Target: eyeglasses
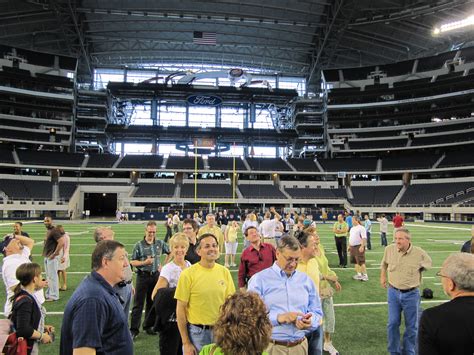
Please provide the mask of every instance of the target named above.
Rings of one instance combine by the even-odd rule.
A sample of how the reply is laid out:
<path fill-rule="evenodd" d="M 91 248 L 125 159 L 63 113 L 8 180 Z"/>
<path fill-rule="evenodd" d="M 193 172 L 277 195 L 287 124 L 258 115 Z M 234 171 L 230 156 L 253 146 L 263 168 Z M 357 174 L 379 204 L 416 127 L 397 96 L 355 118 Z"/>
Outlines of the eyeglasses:
<path fill-rule="evenodd" d="M 436 273 L 436 276 L 441 277 L 448 278 L 450 277 L 442 274 L 441 275 L 441 271 L 440 271 Z"/>
<path fill-rule="evenodd" d="M 300 260 L 300 258 L 299 257 L 295 258 L 291 257 L 286 257 L 285 255 L 281 254 L 280 254 L 285 260 L 288 264 L 294 263 L 298 264 Z"/>

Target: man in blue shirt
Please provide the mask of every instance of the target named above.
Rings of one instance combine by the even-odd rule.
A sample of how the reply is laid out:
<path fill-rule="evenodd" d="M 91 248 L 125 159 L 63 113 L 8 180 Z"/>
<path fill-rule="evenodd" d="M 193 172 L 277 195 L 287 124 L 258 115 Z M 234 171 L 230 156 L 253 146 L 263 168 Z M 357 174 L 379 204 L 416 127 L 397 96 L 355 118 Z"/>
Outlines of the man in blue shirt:
<path fill-rule="evenodd" d="M 350 232 L 350 230 L 353 226 L 353 224 L 351 212 L 347 211 L 344 212 L 345 218 L 345 222 L 347 223 L 349 230 Z"/>
<path fill-rule="evenodd" d="M 106 240 L 98 243 L 92 255 L 92 273 L 83 280 L 71 297 L 65 308 L 61 331 L 60 355 L 71 355 L 75 353 L 83 355 L 107 354 L 114 355 L 126 355 L 133 354 L 133 344 L 120 300 L 113 287 L 124 279 L 124 269 L 129 265 L 125 248 L 121 243 L 111 240 Z"/>
<path fill-rule="evenodd" d="M 272 339 L 269 346 L 266 350 L 269 355 L 289 352 L 293 355 L 308 354 L 308 344 L 305 336 L 318 328 L 323 314 L 318 292 L 312 280 L 304 273 L 295 270 L 301 257 L 299 241 L 295 238 L 290 236 L 280 238 L 280 243 L 276 253 L 276 261 L 273 266 L 255 274 L 249 281 L 248 291 L 252 291 L 259 294 L 269 309 L 269 317 L 273 326 Z"/>

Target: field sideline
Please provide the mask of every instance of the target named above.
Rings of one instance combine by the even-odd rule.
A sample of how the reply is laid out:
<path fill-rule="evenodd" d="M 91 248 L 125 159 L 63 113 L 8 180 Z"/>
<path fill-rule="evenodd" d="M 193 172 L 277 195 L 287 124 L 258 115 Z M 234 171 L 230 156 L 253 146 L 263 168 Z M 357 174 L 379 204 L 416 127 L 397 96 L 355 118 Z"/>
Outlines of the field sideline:
<path fill-rule="evenodd" d="M 378 226 L 374 224 L 372 236 L 372 250 L 366 253 L 369 280 L 366 284 L 352 279 L 353 269 L 334 268 L 340 279 L 343 289 L 334 298 L 336 309 L 336 331 L 333 342 L 342 355 L 378 355 L 386 353 L 386 324 L 387 318 L 386 291 L 380 287 L 378 280 L 380 261 L 383 255 L 383 249 L 380 245 Z M 430 301 L 423 301 L 423 308 L 428 308 L 447 300 L 442 290 L 440 280 L 435 275 L 444 260 L 449 254 L 460 250 L 462 244 L 470 238 L 470 225 L 458 225 L 410 223 L 406 225 L 412 233 L 414 244 L 426 250 L 433 260 L 433 268 L 424 274 L 423 288 L 428 287 L 434 291 L 434 299 Z M 64 306 L 77 285 L 90 271 L 90 256 L 95 244 L 91 234 L 98 224 L 75 223 L 57 220 L 55 224 L 63 224 L 71 236 L 71 266 L 68 273 L 68 290 L 61 293 L 61 299 L 57 302 L 47 304 L 47 324 L 53 324 L 57 330 L 57 336 L 54 344 L 40 347 L 40 354 L 59 354 L 59 332 Z M 131 254 L 134 244 L 142 238 L 145 224 L 130 223 L 114 224 L 104 222 L 100 225 L 110 225 L 116 233 L 116 239 L 124 243 L 129 254 Z M 339 263 L 331 230 L 332 224 L 318 224 L 318 230 L 331 266 L 335 266 Z M 135 353 L 143 355 L 158 354 L 158 338 L 141 333 L 135 343 Z M 38 243 L 44 238 L 45 230 L 42 223 L 25 223 L 23 229 Z M 42 245 L 36 245 L 33 251 L 34 260 L 42 265 Z M 12 225 L 5 221 L 0 226 L 0 232 L 2 236 L 12 231 Z M 161 240 L 164 236 L 165 232 L 163 223 L 158 223 L 158 235 Z M 2 281 L 0 299 L 3 308 L 5 300 L 5 289 Z M 231 268 L 235 282 L 237 278 L 237 268 Z M 242 248 L 242 236 L 239 235 L 239 254 Z M 391 238 L 390 230 L 387 238 Z"/>

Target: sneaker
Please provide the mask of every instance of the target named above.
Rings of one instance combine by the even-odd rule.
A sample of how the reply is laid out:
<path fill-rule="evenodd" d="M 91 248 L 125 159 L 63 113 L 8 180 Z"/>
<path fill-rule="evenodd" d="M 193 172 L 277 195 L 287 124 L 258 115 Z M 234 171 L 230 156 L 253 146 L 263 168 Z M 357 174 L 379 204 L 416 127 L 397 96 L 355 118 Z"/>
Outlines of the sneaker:
<path fill-rule="evenodd" d="M 331 342 L 327 343 L 324 343 L 323 350 L 330 353 L 330 355 L 338 355 L 339 353 L 335 347 L 333 346 Z"/>
<path fill-rule="evenodd" d="M 225 268 L 229 268 L 229 264 L 225 264 L 225 266 L 224 264 Z"/>
<path fill-rule="evenodd" d="M 133 331 L 131 331 L 132 340 L 135 341 L 137 339 L 139 332 Z"/>
<path fill-rule="evenodd" d="M 363 275 L 362 277 L 362 275 L 357 275 L 357 274 L 352 277 L 354 280 L 362 280 Z"/>
<path fill-rule="evenodd" d="M 362 275 L 361 280 L 362 281 L 368 281 L 369 279 L 368 280 L 368 275 L 364 274 L 366 275 Z"/>

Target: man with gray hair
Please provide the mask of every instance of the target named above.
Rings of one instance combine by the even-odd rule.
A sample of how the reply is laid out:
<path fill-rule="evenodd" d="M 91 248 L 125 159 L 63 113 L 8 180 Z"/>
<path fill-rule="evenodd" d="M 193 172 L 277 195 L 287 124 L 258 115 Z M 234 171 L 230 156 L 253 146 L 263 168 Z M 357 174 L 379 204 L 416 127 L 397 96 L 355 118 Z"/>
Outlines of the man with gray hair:
<path fill-rule="evenodd" d="M 298 240 L 291 236 L 284 236 L 280 240 L 276 253 L 276 261 L 272 266 L 253 275 L 249 282 L 248 291 L 256 292 L 263 300 L 269 311 L 269 318 L 273 327 L 271 340 L 266 352 L 270 355 L 288 354 L 297 355 L 308 355 L 308 343 L 305 335 L 312 333 L 318 329 L 323 314 L 319 294 L 313 281 L 304 273 L 296 270 L 298 263 L 301 258 L 301 249 Z"/>
<path fill-rule="evenodd" d="M 105 354 L 126 355 L 133 354 L 133 342 L 128 328 L 127 319 L 124 314 L 119 298 L 113 287 L 124 279 L 124 271 L 129 264 L 126 251 L 123 244 L 112 240 L 106 240 L 98 242 L 92 254 L 92 272 L 80 284 L 76 289 L 66 305 L 61 330 L 60 355 L 84 355 Z"/>
<path fill-rule="evenodd" d="M 452 355 L 474 354 L 474 255 L 465 253 L 453 253 L 445 261 L 437 274 L 441 279 L 443 289 L 446 295 L 450 297 L 451 301 L 429 309 L 425 310 L 422 315 L 420 322 L 419 335 L 419 355 L 454 354 Z"/>
<path fill-rule="evenodd" d="M 432 267 L 432 260 L 425 251 L 418 247 L 412 245 L 410 232 L 404 228 L 399 228 L 395 233 L 395 244 L 390 245 L 385 248 L 381 266 L 380 283 L 383 288 L 387 288 L 388 298 L 388 322 L 387 326 L 388 340 L 388 352 L 392 355 L 415 355 L 416 341 L 418 326 L 418 315 L 420 308 L 420 297 L 419 288 L 422 277 L 422 272 Z M 401 315 L 402 311 L 405 319 L 405 332 L 403 338 L 403 345 L 400 344 L 400 333 Z"/>
<path fill-rule="evenodd" d="M 133 290 L 132 282 L 133 274 L 130 264 L 124 269 L 124 280 L 115 285 L 114 288 L 117 293 L 120 297 L 123 302 L 122 304 L 127 321 L 128 320 L 131 301 Z M 110 227 L 97 227 L 94 231 L 94 239 L 96 243 L 106 240 L 114 240 L 115 233 Z"/>

